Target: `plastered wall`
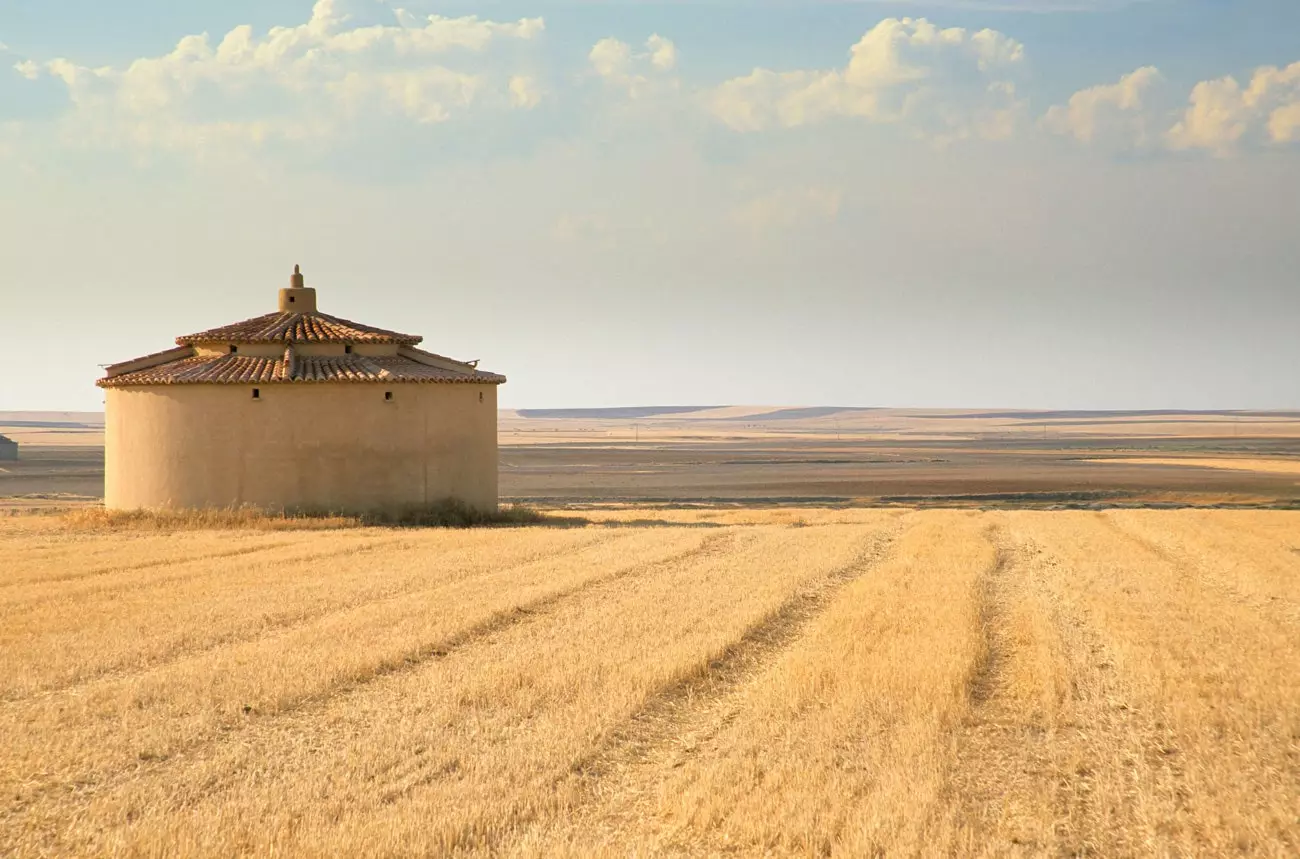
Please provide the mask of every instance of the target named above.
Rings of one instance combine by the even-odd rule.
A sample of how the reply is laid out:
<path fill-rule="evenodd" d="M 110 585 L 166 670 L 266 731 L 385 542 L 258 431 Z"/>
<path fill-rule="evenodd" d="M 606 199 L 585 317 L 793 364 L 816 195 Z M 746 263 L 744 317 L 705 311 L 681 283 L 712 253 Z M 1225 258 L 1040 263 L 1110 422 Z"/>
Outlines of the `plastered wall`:
<path fill-rule="evenodd" d="M 497 502 L 496 387 L 489 384 L 261 384 L 259 400 L 252 397 L 253 385 L 181 385 L 106 389 L 106 506 L 111 509 L 210 507 L 253 505 L 269 509 L 308 509 L 352 512 L 391 509 L 455 498 L 480 509 L 495 509 Z"/>

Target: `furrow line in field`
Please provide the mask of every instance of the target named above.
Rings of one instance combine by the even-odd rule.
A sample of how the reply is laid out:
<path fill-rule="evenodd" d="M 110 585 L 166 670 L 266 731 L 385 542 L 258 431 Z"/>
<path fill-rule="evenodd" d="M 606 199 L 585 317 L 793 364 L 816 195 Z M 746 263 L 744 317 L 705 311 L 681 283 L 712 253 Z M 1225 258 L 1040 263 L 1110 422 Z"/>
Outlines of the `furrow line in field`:
<path fill-rule="evenodd" d="M 67 593 L 56 587 L 53 594 L 17 595 L 0 606 L 0 615 L 18 612 L 32 605 L 39 605 L 55 598 L 62 604 L 87 601 L 105 596 L 153 589 L 168 586 L 214 574 L 214 570 L 199 568 L 139 581 L 130 580 L 119 583 L 93 586 Z M 369 553 L 379 550 L 402 546 L 410 538 L 394 537 L 353 543 L 326 551 L 314 550 L 304 545 L 304 554 L 295 554 L 281 560 L 284 565 L 310 563 L 344 555 Z M 265 547 L 251 547 L 181 562 L 176 566 L 201 565 L 208 561 L 262 554 L 277 549 L 293 548 L 294 540 Z M 121 572 L 135 572 L 169 566 L 171 562 L 151 563 L 139 568 L 124 568 Z"/>
<path fill-rule="evenodd" d="M 138 572 L 159 567 L 184 565 L 223 558 L 246 556 L 271 549 L 293 545 L 297 540 L 285 539 L 280 541 L 226 550 L 218 550 L 185 556 L 160 558 L 129 564 L 103 566 L 88 570 L 54 574 L 37 578 L 8 580 L 0 582 L 0 590 L 7 590 L 23 586 L 34 587 L 49 584 L 64 584 L 116 573 Z"/>
<path fill-rule="evenodd" d="M 709 534 L 695 547 L 654 562 L 634 564 L 588 580 L 581 584 L 520 605 L 510 610 L 495 613 L 483 621 L 432 644 L 424 645 L 381 665 L 374 674 L 359 682 L 331 689 L 328 694 L 307 699 L 303 704 L 317 704 L 351 692 L 388 675 L 413 670 L 429 660 L 444 658 L 524 622 L 540 619 L 560 605 L 613 582 L 639 576 L 651 575 L 660 568 L 668 568 L 714 553 L 722 542 L 735 540 L 735 533 Z"/>
<path fill-rule="evenodd" d="M 901 526 L 865 539 L 853 560 L 802 584 L 795 593 L 756 620 L 732 642 L 651 693 L 627 719 L 593 743 L 581 757 L 556 770 L 549 793 L 563 794 L 567 816 L 581 815 L 599 799 L 606 782 L 627 777 L 634 767 L 661 768 L 677 746 L 676 740 L 683 732 L 704 730 L 717 732 L 734 716 L 730 697 L 792 646 L 845 586 L 869 572 L 885 558 L 901 531 Z M 447 837 L 444 848 L 496 852 L 522 829 L 540 822 L 533 807 L 516 807 L 490 822 L 478 821 Z M 431 760 L 390 772 L 391 786 L 376 786 L 385 805 L 393 804 L 456 772 L 444 762 Z"/>
<path fill-rule="evenodd" d="M 855 559 L 806 585 L 753 625 L 727 647 L 691 672 L 653 694 L 631 718 L 613 731 L 585 757 L 575 762 L 562 779 L 577 779 L 580 802 L 589 802 L 600 794 L 603 782 L 638 766 L 681 766 L 685 761 L 676 758 L 680 737 L 691 734 L 702 740 L 720 731 L 735 715 L 735 706 L 726 704 L 736 692 L 792 647 L 841 590 L 882 563 L 889 555 L 902 529 L 901 523 L 892 530 L 872 535 Z"/>
<path fill-rule="evenodd" d="M 1046 617 L 1038 646 L 1052 650 L 1053 678 L 1046 684 L 1040 676 L 1037 691 L 1047 736 L 1040 762 L 1047 769 L 1037 777 L 1039 816 L 1039 831 L 1026 836 L 1013 820 L 1000 820 L 1002 836 L 1013 836 L 1034 855 L 1051 852 L 1062 855 L 1139 855 L 1151 846 L 1140 843 L 1143 822 L 1135 818 L 1142 795 L 1179 792 L 1182 779 L 1180 763 L 1164 754 L 1170 744 L 1151 714 L 1140 712 L 1127 679 L 1117 667 L 1122 661 L 1102 635 L 1088 608 L 1070 597 L 1067 582 L 1079 574 L 1068 563 L 1031 536 L 1021 534 L 1019 539 L 1032 568 L 1025 580 L 1026 593 Z M 1002 853 L 991 849 L 993 856 L 1013 852 L 1003 844 Z M 1051 820 L 1050 829 L 1040 824 Z"/>
<path fill-rule="evenodd" d="M 1008 582 L 1014 563 L 1012 551 L 1002 530 L 996 525 L 991 525 L 986 529 L 985 536 L 995 550 L 994 564 L 980 579 L 978 601 L 982 643 L 982 656 L 969 681 L 969 697 L 975 710 L 993 710 L 1002 702 L 993 700 L 1004 692 L 1006 664 L 1011 656 L 1012 642 L 1008 641 L 1007 618 L 1007 603 L 1010 597 L 1008 591 L 1015 585 Z"/>
<path fill-rule="evenodd" d="M 621 580 L 642 576 L 725 551 L 721 544 L 735 542 L 745 535 L 729 529 L 720 533 L 708 534 L 692 547 L 654 561 L 630 563 L 576 585 L 489 615 L 484 619 L 437 640 L 425 643 L 371 665 L 366 669 L 316 692 L 282 704 L 273 712 L 263 714 L 253 710 L 246 711 L 244 720 L 172 747 L 164 758 L 152 760 L 140 760 L 108 777 L 92 781 L 96 791 L 105 791 L 148 775 L 160 777 L 170 768 L 219 743 L 236 742 L 245 731 L 254 730 L 325 707 L 337 699 L 358 693 L 383 679 L 412 672 L 432 661 L 443 659 L 466 650 L 523 623 L 538 621 L 560 606 L 593 590 Z M 28 807 L 63 787 L 58 783 L 49 783 L 34 790 L 25 797 L 0 808 L 0 821 L 19 819 Z M 83 788 L 92 782 L 84 779 L 79 786 Z"/>
<path fill-rule="evenodd" d="M 960 829 L 955 835 L 957 850 L 974 853 L 980 850 L 999 855 L 1038 855 L 1050 848 L 1044 835 L 1034 825 L 1043 818 L 1044 791 L 1050 791 L 1049 737 L 1035 691 L 1024 688 L 1033 683 L 1034 661 L 1043 642 L 1035 640 L 1033 626 L 1043 624 L 1028 596 L 1025 548 L 1015 543 L 1001 522 L 988 526 L 984 535 L 995 551 L 993 564 L 981 575 L 977 588 L 981 651 L 967 684 L 969 710 L 952 731 L 953 764 L 947 778 L 945 807 L 955 810 Z"/>
<path fill-rule="evenodd" d="M 1099 511 L 1098 516 L 1110 530 L 1123 539 L 1136 544 L 1182 572 L 1190 572 L 1226 599 L 1254 610 L 1271 622 L 1281 625 L 1300 626 L 1300 606 L 1285 600 L 1264 597 L 1244 591 L 1231 580 L 1208 569 L 1187 552 L 1170 547 L 1139 533 L 1112 516 Z"/>
<path fill-rule="evenodd" d="M 82 677 L 71 683 L 47 687 L 22 695 L 0 696 L 0 707 L 11 706 L 44 697 L 82 691 L 96 684 L 118 682 L 142 675 L 176 663 L 227 648 L 271 638 L 325 619 L 377 605 L 437 590 L 446 584 L 440 581 L 431 584 L 425 583 L 376 594 L 358 601 L 332 606 L 325 606 L 298 614 L 263 619 L 252 635 L 246 634 L 248 630 L 232 630 L 226 635 L 220 635 L 194 646 L 181 645 L 158 652 L 155 658 L 148 658 L 129 668 L 116 667 Z M 516 570 L 541 561 L 563 557 L 617 539 L 620 535 L 613 533 L 591 542 L 568 546 L 498 569 L 480 571 L 477 575 L 489 575 Z M 384 543 L 291 559 L 290 563 L 312 562 L 341 554 L 382 548 Z"/>

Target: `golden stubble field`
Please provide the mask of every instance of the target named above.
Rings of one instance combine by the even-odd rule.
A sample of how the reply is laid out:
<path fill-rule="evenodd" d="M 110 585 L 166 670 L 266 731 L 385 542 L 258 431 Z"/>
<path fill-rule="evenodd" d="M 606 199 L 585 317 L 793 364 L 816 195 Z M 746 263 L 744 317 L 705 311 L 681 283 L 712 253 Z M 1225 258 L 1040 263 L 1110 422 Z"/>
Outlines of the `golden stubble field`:
<path fill-rule="evenodd" d="M 1000 511 L 802 510 L 597 511 L 584 526 L 469 530 L 323 529 L 143 530 L 54 515 L 0 518 L 0 855 L 248 856 L 1017 855 L 1289 856 L 1300 853 L 1300 513 L 1221 511 Z"/>

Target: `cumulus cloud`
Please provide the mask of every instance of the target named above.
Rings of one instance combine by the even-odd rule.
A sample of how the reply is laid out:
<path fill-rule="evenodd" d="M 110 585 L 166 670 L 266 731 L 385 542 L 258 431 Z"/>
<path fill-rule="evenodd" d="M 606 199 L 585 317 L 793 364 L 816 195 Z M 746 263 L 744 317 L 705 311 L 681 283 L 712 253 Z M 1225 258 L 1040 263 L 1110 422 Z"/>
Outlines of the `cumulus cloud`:
<path fill-rule="evenodd" d="M 655 33 L 646 41 L 643 51 L 635 51 L 631 45 L 615 38 L 605 38 L 596 43 L 589 53 L 588 60 L 592 71 L 609 86 L 625 91 L 630 98 L 635 99 L 646 95 L 656 84 L 673 83 L 668 75 L 676 66 L 678 55 L 675 43 Z"/>
<path fill-rule="evenodd" d="M 677 60 L 677 50 L 673 42 L 654 33 L 648 40 L 646 45 L 650 54 L 650 60 L 653 67 L 662 71 L 670 71 L 675 67 Z"/>
<path fill-rule="evenodd" d="M 1257 69 L 1248 85 L 1243 87 L 1232 76 L 1199 82 L 1193 89 L 1182 118 L 1168 131 L 1168 145 L 1177 150 L 1202 149 L 1221 156 L 1231 155 L 1244 144 L 1285 144 L 1300 140 L 1300 61 L 1283 68 L 1272 66 Z"/>
<path fill-rule="evenodd" d="M 966 137 L 1003 138 L 1010 135 L 1024 106 L 1018 96 L 1011 73 L 1023 62 L 1024 48 L 1019 42 L 997 31 L 938 27 L 924 19 L 888 18 L 869 30 L 852 49 L 847 67 L 831 70 L 800 70 L 780 72 L 758 69 L 746 76 L 726 81 L 712 92 L 709 101 L 714 116 L 736 131 L 748 132 L 777 127 L 798 127 L 837 117 L 856 117 L 874 122 L 904 125 L 920 134 L 942 140 Z"/>
<path fill-rule="evenodd" d="M 29 80 L 37 80 L 40 76 L 40 66 L 36 63 L 30 60 L 25 60 L 14 64 L 13 68 L 18 74 Z"/>
<path fill-rule="evenodd" d="M 519 108 L 532 109 L 541 103 L 542 93 L 538 83 L 532 76 L 517 75 L 511 77 L 508 84 L 508 88 L 512 105 Z"/>
<path fill-rule="evenodd" d="M 249 25 L 234 28 L 214 45 L 207 34 L 185 36 L 168 55 L 140 58 L 125 66 L 91 68 L 62 57 L 39 65 L 28 60 L 15 68 L 30 80 L 46 75 L 64 82 L 76 117 L 100 135 L 155 146 L 176 147 L 235 140 L 256 143 L 272 138 L 294 139 L 329 134 L 364 121 L 388 117 L 421 125 L 444 122 L 474 104 L 495 98 L 502 105 L 532 107 L 536 89 L 516 78 L 470 67 L 452 67 L 448 57 L 463 65 L 465 56 L 481 53 L 496 41 L 531 41 L 545 29 L 541 18 L 499 23 L 474 16 L 450 18 L 434 15 L 421 19 L 396 9 L 396 24 L 355 25 L 336 0 L 318 0 L 306 24 L 273 28 L 260 38 Z"/>
<path fill-rule="evenodd" d="M 1108 142 L 1118 146 L 1145 146 L 1154 139 L 1148 107 L 1144 99 L 1151 87 L 1162 79 L 1156 67 L 1145 66 L 1121 77 L 1117 83 L 1094 86 L 1074 93 L 1066 104 L 1051 107 L 1043 118 L 1043 126 L 1053 133 L 1071 137 L 1082 143 L 1089 144 Z"/>

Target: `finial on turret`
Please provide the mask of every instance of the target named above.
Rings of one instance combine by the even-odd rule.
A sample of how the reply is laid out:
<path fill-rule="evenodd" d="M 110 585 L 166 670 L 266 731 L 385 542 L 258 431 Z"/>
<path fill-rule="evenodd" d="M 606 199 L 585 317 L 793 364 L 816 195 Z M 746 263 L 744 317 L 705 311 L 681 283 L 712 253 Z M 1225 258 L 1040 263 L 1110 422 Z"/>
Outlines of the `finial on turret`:
<path fill-rule="evenodd" d="M 304 277 L 301 272 L 300 265 L 295 264 L 294 268 L 294 272 L 291 278 L 291 288 L 299 289 L 304 288 Z"/>

